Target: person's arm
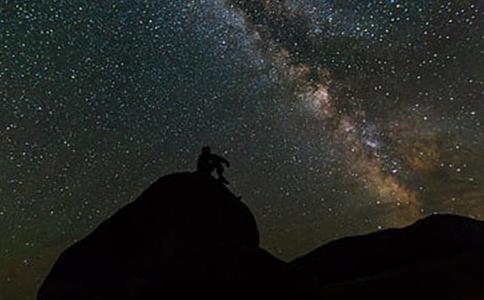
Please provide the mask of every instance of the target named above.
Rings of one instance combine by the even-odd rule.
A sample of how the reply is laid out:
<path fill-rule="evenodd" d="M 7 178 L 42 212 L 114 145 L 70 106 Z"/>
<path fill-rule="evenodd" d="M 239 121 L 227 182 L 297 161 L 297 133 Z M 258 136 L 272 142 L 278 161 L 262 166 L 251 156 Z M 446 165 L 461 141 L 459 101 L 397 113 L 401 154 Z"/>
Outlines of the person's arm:
<path fill-rule="evenodd" d="M 228 167 L 230 167 L 230 165 L 229 161 L 222 157 L 217 155 L 213 155 L 215 159 L 224 164 Z"/>

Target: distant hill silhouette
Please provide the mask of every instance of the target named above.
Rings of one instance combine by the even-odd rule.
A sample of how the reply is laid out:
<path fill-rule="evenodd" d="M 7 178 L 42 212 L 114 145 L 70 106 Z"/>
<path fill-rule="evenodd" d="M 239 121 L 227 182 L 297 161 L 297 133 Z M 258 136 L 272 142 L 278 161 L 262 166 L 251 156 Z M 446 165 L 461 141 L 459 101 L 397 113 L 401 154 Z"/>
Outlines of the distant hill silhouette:
<path fill-rule="evenodd" d="M 88 236 L 62 253 L 38 293 L 38 300 L 115 299 L 159 299 L 171 295 L 179 297 L 191 296 L 216 298 L 273 297 L 294 293 L 293 286 L 295 279 L 291 279 L 288 265 L 259 248 L 259 233 L 253 216 L 247 207 L 221 183 L 210 176 L 197 173 L 181 173 L 163 177 L 156 182 L 135 201 L 123 208 L 103 223 Z"/>
<path fill-rule="evenodd" d="M 314 299 L 484 299 L 484 222 L 451 215 L 431 216 L 403 229 L 389 229 L 370 234 L 333 241 L 289 263 L 283 262 L 259 247 L 259 233 L 253 214 L 224 184 L 208 175 L 200 173 L 179 173 L 162 177 L 150 187 L 135 201 L 124 207 L 100 225 L 89 235 L 63 252 L 39 290 L 38 300 L 80 300 L 183 299 L 188 297 L 199 299 L 247 299 L 272 298 Z"/>
<path fill-rule="evenodd" d="M 327 299 L 484 299 L 484 222 L 453 215 L 433 215 L 402 229 L 390 229 L 360 236 L 345 238 L 331 242 L 292 262 L 291 266 L 300 272 L 312 274 L 317 278 L 320 288 L 320 294 Z"/>

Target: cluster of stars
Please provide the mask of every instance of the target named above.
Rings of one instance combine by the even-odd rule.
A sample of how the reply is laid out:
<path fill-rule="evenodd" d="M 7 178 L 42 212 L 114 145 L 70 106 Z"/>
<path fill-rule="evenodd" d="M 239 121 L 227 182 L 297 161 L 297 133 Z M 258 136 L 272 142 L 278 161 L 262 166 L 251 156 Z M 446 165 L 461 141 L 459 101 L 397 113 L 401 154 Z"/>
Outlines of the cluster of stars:
<path fill-rule="evenodd" d="M 132 201 L 157 177 L 175 171 L 192 170 L 200 147 L 207 144 L 231 160 L 233 167 L 227 171 L 235 193 L 241 194 L 257 218 L 265 247 L 284 258 L 292 258 L 333 238 L 407 224 L 428 213 L 451 212 L 482 218 L 484 186 L 480 172 L 484 168 L 483 99 L 483 13 L 478 1 L 379 1 L 300 0 L 279 1 L 249 0 L 123 1 L 92 2 L 78 1 L 6 2 L 0 18 L 0 114 L 0 245 L 0 294 L 30 300 L 58 253 L 128 202 Z"/>

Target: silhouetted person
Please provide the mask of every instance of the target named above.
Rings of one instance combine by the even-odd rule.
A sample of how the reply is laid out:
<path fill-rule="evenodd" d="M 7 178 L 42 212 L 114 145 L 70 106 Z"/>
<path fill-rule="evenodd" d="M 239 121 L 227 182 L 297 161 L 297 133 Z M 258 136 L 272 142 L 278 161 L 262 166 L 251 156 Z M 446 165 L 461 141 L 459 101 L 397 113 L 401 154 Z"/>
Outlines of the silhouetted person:
<path fill-rule="evenodd" d="M 223 175 L 224 169 L 223 164 L 230 168 L 230 163 L 224 158 L 220 156 L 211 153 L 210 147 L 206 146 L 201 149 L 202 151 L 197 162 L 197 171 L 203 173 L 210 175 L 213 171 L 215 169 L 217 173 L 219 179 L 222 183 L 229 184 Z"/>

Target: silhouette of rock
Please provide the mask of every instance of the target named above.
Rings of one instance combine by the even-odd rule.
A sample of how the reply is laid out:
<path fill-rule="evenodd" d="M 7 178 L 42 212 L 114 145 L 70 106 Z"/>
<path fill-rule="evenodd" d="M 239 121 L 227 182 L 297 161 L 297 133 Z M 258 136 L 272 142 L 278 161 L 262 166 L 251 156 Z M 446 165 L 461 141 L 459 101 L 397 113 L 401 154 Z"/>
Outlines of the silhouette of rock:
<path fill-rule="evenodd" d="M 266 296 L 274 297 L 299 294 L 287 264 L 277 259 L 259 247 L 259 235 L 255 220 L 248 208 L 221 183 L 212 177 L 198 173 L 180 173 L 161 178 L 132 203 L 127 205 L 103 223 L 88 236 L 63 252 L 38 292 L 38 300 L 83 299 L 155 299 L 172 295 L 182 298 L 188 296 L 219 298 L 240 298 Z"/>
<path fill-rule="evenodd" d="M 341 239 L 327 244 L 292 262 L 291 266 L 300 272 L 313 275 L 317 278 L 320 289 L 319 296 L 330 299 L 484 299 L 484 237 L 484 222 L 453 215 L 434 215 L 419 221 L 412 225 L 402 229 L 389 229 L 366 235 Z"/>
<path fill-rule="evenodd" d="M 62 253 L 38 293 L 38 300 L 67 300 L 114 299 L 119 300 L 177 298 L 224 299 L 281 298 L 308 299 L 317 296 L 324 299 L 484 299 L 484 222 L 451 215 L 434 215 L 402 229 L 389 229 L 366 235 L 341 239 L 327 244 L 288 264 L 278 259 L 259 247 L 259 233 L 254 218 L 249 209 L 218 180 L 204 173 L 181 173 L 162 177 L 135 201 L 121 209 L 84 239 L 75 244 Z"/>

